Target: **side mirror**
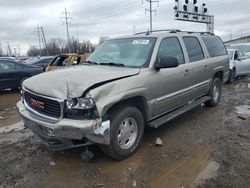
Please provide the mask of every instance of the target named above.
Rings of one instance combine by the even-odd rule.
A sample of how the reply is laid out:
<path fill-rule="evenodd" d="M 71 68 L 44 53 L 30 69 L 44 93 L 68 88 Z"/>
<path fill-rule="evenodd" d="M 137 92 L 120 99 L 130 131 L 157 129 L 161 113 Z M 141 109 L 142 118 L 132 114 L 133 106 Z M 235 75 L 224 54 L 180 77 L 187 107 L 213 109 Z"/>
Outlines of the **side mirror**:
<path fill-rule="evenodd" d="M 174 68 L 179 66 L 179 63 L 177 58 L 173 57 L 161 57 L 157 63 L 155 65 L 155 69 L 158 70 L 166 68 Z"/>

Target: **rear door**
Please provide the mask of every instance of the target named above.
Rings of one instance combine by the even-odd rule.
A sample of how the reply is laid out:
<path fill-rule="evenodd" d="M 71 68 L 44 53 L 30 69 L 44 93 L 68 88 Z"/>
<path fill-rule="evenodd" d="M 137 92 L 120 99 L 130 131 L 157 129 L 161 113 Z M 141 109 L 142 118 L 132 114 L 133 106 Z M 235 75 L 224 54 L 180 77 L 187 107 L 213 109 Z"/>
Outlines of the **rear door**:
<path fill-rule="evenodd" d="M 187 37 L 183 37 L 183 39 L 187 52 L 189 61 L 188 63 L 189 67 L 190 83 L 190 88 L 189 93 L 187 97 L 191 100 L 201 96 L 202 95 L 207 92 L 208 86 L 209 88 L 210 79 L 210 75 L 208 71 L 209 67 L 208 61 L 207 60 L 200 41 L 198 37 L 192 36 L 185 36 Z"/>
<path fill-rule="evenodd" d="M 182 47 L 180 42 L 177 37 L 167 37 L 161 41 L 157 57 L 156 63 L 158 63 L 161 57 L 176 57 L 179 63 L 179 66 L 175 68 L 170 68 L 162 69 L 155 73 L 153 77 L 152 77 L 154 85 L 153 84 L 154 92 L 156 95 L 156 99 L 155 110 L 154 115 L 157 116 L 161 115 L 177 108 L 185 104 L 189 100 L 187 97 L 188 93 L 187 91 L 190 86 L 190 75 L 188 74 L 189 70 L 188 64 L 186 64 Z"/>

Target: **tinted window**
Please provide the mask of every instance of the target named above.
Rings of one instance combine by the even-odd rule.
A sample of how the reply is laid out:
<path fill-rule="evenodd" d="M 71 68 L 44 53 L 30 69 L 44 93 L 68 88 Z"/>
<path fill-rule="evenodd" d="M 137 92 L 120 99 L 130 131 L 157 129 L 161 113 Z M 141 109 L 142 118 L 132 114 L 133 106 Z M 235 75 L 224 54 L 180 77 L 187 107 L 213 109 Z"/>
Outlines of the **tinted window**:
<path fill-rule="evenodd" d="M 196 37 L 184 37 L 183 39 L 187 50 L 190 62 L 193 62 L 198 61 L 204 59 L 204 56 L 203 51 L 201 47 L 200 43 Z"/>
<path fill-rule="evenodd" d="M 202 38 L 208 50 L 210 56 L 213 57 L 219 56 L 227 54 L 225 47 L 223 43 L 219 37 L 213 36 L 203 36 Z"/>
<path fill-rule="evenodd" d="M 15 70 L 16 68 L 15 64 L 11 62 L 6 61 L 8 62 L 1 62 L 0 60 L 0 70 L 4 71 Z"/>
<path fill-rule="evenodd" d="M 158 60 L 163 57 L 174 57 L 178 59 L 179 64 L 183 64 L 185 63 L 184 59 L 183 52 L 178 39 L 174 37 L 172 38 L 167 38 L 162 40 L 159 50 L 157 58 L 158 58 Z"/>

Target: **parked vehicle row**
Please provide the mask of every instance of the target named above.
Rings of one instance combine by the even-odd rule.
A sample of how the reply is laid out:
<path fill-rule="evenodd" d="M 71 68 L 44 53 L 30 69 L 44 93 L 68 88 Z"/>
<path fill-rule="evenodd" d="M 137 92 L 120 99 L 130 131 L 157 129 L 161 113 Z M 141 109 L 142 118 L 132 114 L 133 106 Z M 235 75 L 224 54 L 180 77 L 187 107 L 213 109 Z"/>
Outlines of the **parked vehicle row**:
<path fill-rule="evenodd" d="M 54 56 L 50 56 L 52 57 L 41 57 L 38 59 L 31 61 L 29 61 L 25 64 L 29 64 L 38 66 L 42 67 L 45 72 L 46 70 L 46 69 L 51 62 L 54 58 Z"/>

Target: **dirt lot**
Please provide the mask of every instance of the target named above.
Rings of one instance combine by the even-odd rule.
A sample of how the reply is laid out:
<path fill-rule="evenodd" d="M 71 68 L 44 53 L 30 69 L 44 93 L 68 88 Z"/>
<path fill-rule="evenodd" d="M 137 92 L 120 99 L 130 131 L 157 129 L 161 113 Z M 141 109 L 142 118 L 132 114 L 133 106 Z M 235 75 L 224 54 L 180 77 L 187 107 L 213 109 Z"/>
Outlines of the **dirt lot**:
<path fill-rule="evenodd" d="M 89 149 L 95 152 L 95 159 L 89 163 L 81 161 L 80 156 L 82 149 L 77 149 L 54 153 L 46 150 L 36 137 L 28 129 L 18 130 L 14 130 L 22 126 L 16 113 L 14 105 L 18 98 L 19 94 L 13 93 L 6 93 L 0 95 L 0 146 L 0 187 L 103 187 L 108 188 L 117 187 L 121 188 L 126 187 L 154 187 L 158 188 L 205 187 L 227 187 L 225 188 L 236 187 L 245 188 L 250 186 L 250 83 L 250 79 L 245 78 L 234 85 L 226 85 L 223 90 L 224 92 L 222 101 L 218 107 L 210 108 L 202 108 L 196 109 L 186 114 L 180 118 L 157 130 L 151 129 L 147 129 L 141 146 L 137 153 L 128 159 L 120 162 L 110 159 L 103 154 L 98 147 L 94 146 Z M 155 141 L 157 137 L 161 138 L 163 142 L 163 146 L 155 146 Z M 11 127 L 6 128 L 7 125 L 11 125 Z"/>

